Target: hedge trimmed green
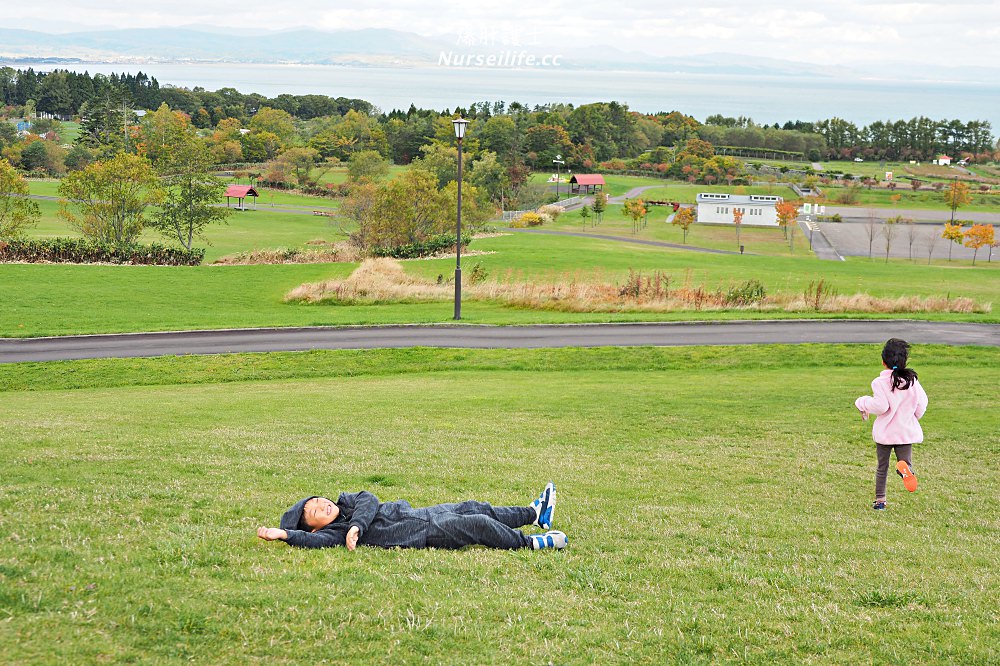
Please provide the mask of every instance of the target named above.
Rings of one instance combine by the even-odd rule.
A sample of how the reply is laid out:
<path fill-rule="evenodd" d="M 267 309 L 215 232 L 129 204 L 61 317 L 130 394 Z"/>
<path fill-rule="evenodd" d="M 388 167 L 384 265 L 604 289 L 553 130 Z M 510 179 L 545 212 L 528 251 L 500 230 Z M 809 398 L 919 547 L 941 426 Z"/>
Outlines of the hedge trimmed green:
<path fill-rule="evenodd" d="M 370 254 L 375 257 L 388 257 L 400 259 L 411 259 L 435 255 L 455 246 L 455 235 L 442 234 L 427 238 L 426 240 L 393 247 L 376 246 L 371 248 Z M 471 235 L 462 235 L 462 246 L 468 246 L 472 240 Z"/>
<path fill-rule="evenodd" d="M 53 263 L 74 263 L 78 264 L 97 263 L 145 265 L 193 266 L 201 264 L 205 253 L 203 248 L 189 249 L 153 244 L 117 245 L 73 238 L 30 239 L 19 238 L 4 241 L 0 239 L 0 262 Z"/>

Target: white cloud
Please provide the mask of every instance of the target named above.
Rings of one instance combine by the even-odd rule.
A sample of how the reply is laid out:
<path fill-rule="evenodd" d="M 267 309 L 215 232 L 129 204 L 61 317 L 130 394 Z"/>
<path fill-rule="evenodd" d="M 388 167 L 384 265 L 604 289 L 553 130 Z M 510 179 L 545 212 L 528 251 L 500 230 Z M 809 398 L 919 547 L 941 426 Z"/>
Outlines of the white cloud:
<path fill-rule="evenodd" d="M 1000 4 L 992 0 L 959 0 L 953 3 L 879 0 L 873 3 L 851 0 L 808 6 L 781 0 L 705 0 L 697 6 L 670 7 L 661 1 L 641 0 L 622 6 L 595 0 L 548 0 L 544 2 L 472 3 L 459 0 L 386 0 L 351 3 L 319 0 L 291 0 L 281 5 L 261 0 L 174 0 L 165 12 L 162 1 L 138 0 L 129 3 L 107 0 L 50 0 L 44 3 L 9 3 L 4 12 L 4 26 L 46 30 L 56 16 L 59 28 L 209 26 L 215 29 L 287 29 L 306 27 L 334 30 L 371 27 L 396 29 L 454 41 L 474 35 L 485 39 L 530 41 L 557 48 L 610 46 L 664 56 L 679 56 L 720 51 L 818 62 L 834 53 L 840 62 L 917 62 L 950 65 L 1000 62 Z"/>

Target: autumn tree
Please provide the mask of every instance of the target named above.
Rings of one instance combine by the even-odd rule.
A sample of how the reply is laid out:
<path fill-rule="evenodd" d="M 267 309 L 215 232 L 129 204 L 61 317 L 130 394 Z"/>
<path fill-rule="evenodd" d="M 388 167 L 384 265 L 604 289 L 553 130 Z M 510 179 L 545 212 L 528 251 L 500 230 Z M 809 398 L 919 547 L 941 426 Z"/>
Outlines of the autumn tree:
<path fill-rule="evenodd" d="M 967 204 L 971 201 L 971 195 L 969 187 L 966 183 L 955 180 L 943 191 L 944 199 L 952 212 L 952 222 L 954 222 L 954 216 L 957 209 Z"/>
<path fill-rule="evenodd" d="M 173 147 L 185 141 L 192 133 L 193 129 L 188 116 L 182 112 L 171 110 L 166 103 L 162 103 L 157 110 L 146 114 L 142 119 L 139 135 L 139 146 L 154 166 L 158 165 L 169 157 Z"/>
<path fill-rule="evenodd" d="M 176 240 L 187 249 L 191 249 L 195 237 L 203 237 L 204 229 L 210 224 L 225 221 L 232 210 L 215 205 L 221 201 L 225 183 L 211 172 L 211 153 L 207 145 L 194 136 L 184 142 L 174 145 L 170 154 L 161 163 L 160 169 L 165 187 L 164 198 L 158 210 L 151 215 L 149 225 L 171 240 Z"/>
<path fill-rule="evenodd" d="M 410 169 L 397 178 L 383 183 L 362 182 L 353 188 L 342 208 L 342 213 L 356 223 L 356 230 L 351 236 L 352 243 L 365 251 L 375 247 L 396 247 L 407 244 L 423 242 L 434 236 L 451 232 L 455 229 L 457 212 L 457 182 L 449 183 L 445 188 L 439 188 L 435 174 L 417 169 Z M 474 186 L 464 185 L 463 190 L 462 218 L 465 229 L 474 229 L 489 215 L 478 206 L 478 193 Z"/>
<path fill-rule="evenodd" d="M 136 155 L 120 153 L 109 160 L 96 162 L 79 171 L 71 173 L 61 181 L 58 190 L 61 197 L 59 215 L 85 236 L 94 240 L 117 244 L 130 244 L 136 241 L 143 229 L 148 206 L 157 204 L 163 199 L 163 191 L 156 173 L 147 159 Z"/>
<path fill-rule="evenodd" d="M 626 200 L 623 207 L 625 212 L 632 220 L 632 234 L 637 233 L 642 218 L 647 215 L 648 211 L 644 201 L 640 198 L 636 199 L 630 199 Z"/>
<path fill-rule="evenodd" d="M 319 160 L 319 152 L 312 148 L 290 148 L 278 156 L 275 161 L 285 164 L 284 172 L 290 174 L 298 186 L 302 188 L 307 188 L 314 185 L 313 171 Z"/>
<path fill-rule="evenodd" d="M 274 135 L 279 141 L 282 148 L 291 145 L 295 138 L 294 118 L 286 111 L 265 106 L 260 108 L 250 121 L 249 126 L 251 133 L 268 133 Z"/>
<path fill-rule="evenodd" d="M 962 222 L 960 221 L 953 223 L 946 223 L 941 236 L 945 240 L 950 241 L 949 246 L 949 256 L 948 260 L 952 261 L 952 250 L 953 244 L 962 244 L 964 240 L 964 235 L 962 231 Z"/>
<path fill-rule="evenodd" d="M 776 204 L 776 211 L 778 224 L 783 229 L 786 239 L 788 239 L 791 249 L 794 237 L 794 228 L 798 215 L 798 207 L 795 203 L 783 201 Z"/>
<path fill-rule="evenodd" d="M 737 207 L 733 209 L 733 219 L 736 230 L 737 247 L 740 245 L 741 230 L 741 226 L 744 215 L 743 209 Z"/>
<path fill-rule="evenodd" d="M 689 229 L 696 220 L 696 212 L 694 208 L 688 207 L 681 207 L 675 214 L 671 223 L 682 228 L 683 232 L 683 241 L 686 245 L 686 237 Z"/>
<path fill-rule="evenodd" d="M 995 239 L 994 229 L 993 225 L 983 224 L 974 224 L 969 229 L 964 232 L 964 246 L 974 249 L 973 264 L 975 266 L 976 256 L 980 247 L 991 247 Z"/>
<path fill-rule="evenodd" d="M 20 236 L 26 228 L 35 225 L 40 218 L 40 208 L 36 202 L 28 198 L 29 190 L 28 183 L 6 159 L 0 158 L 0 239 Z"/>

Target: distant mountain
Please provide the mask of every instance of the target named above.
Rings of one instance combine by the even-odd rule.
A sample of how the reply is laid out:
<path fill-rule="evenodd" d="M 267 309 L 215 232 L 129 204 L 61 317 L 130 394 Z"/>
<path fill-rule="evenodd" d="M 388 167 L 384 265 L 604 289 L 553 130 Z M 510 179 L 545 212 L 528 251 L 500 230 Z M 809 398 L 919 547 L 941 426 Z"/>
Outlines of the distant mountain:
<path fill-rule="evenodd" d="M 737 54 L 719 53 L 686 57 L 659 57 L 603 45 L 577 49 L 494 46 L 463 47 L 452 42 L 424 37 L 413 33 L 384 29 L 366 29 L 326 32 L 308 29 L 273 32 L 250 29 L 193 26 L 180 28 L 97 30 L 57 34 L 28 30 L 0 28 L 0 60 L 71 59 L 87 62 L 184 62 L 281 63 L 397 67 L 418 67 L 438 64 L 442 54 L 500 55 L 523 50 L 536 55 L 561 55 L 560 68 L 568 70 L 610 70 L 682 73 L 696 75 L 787 76 L 801 77 L 878 78 L 884 70 L 892 72 L 886 78 L 897 78 L 900 71 L 911 70 L 910 79 L 966 81 L 996 81 L 998 71 L 989 67 L 972 68 L 884 66 L 868 72 L 832 64 L 827 66 Z"/>
<path fill-rule="evenodd" d="M 58 35 L 26 30 L 0 29 L 0 57 L 11 59 L 22 57 L 78 58 L 103 61 L 175 61 L 328 64 L 413 64 L 435 61 L 442 44 L 411 33 L 379 29 L 332 32 L 305 30 L 256 34 L 241 34 L 235 26 L 229 34 L 189 29 L 137 29 L 79 32 Z"/>

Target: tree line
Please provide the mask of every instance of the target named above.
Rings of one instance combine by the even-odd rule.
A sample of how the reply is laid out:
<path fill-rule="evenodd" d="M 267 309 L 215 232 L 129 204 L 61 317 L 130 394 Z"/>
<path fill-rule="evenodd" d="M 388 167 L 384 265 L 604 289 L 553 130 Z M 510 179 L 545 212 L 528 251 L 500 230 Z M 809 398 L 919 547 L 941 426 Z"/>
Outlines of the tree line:
<path fill-rule="evenodd" d="M 903 120 L 876 121 L 862 126 L 837 117 L 811 122 L 797 120 L 770 126 L 756 124 L 751 118 L 711 115 L 699 130 L 699 136 L 717 146 L 770 149 L 800 154 L 811 161 L 853 159 L 930 160 L 945 152 L 953 157 L 966 156 L 979 160 L 993 160 L 998 147 L 989 122 L 982 120 L 963 121 L 956 119 L 934 120 L 924 116 Z"/>

